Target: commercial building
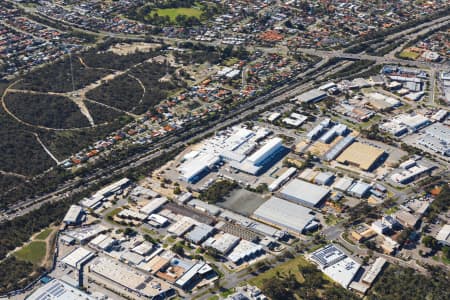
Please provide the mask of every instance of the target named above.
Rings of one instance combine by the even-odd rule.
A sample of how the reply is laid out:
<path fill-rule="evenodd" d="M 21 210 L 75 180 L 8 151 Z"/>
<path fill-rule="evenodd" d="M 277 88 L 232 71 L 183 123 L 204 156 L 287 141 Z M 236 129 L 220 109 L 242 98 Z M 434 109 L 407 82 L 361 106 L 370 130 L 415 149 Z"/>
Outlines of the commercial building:
<path fill-rule="evenodd" d="M 345 288 L 347 288 L 353 280 L 355 276 L 359 270 L 361 265 L 345 254 L 340 248 L 333 244 L 330 244 L 326 246 L 315 251 L 309 255 L 309 259 L 316 264 L 325 274 Z"/>
<path fill-rule="evenodd" d="M 314 217 L 311 213 L 311 210 L 302 206 L 290 202 L 276 197 L 272 197 L 265 202 L 253 213 L 253 217 L 261 221 L 279 228 L 290 232 L 294 234 L 301 234 L 314 222 Z"/>
<path fill-rule="evenodd" d="M 375 147 L 370 145 L 361 143 L 359 142 L 355 142 L 342 152 L 342 153 L 337 159 L 338 162 L 355 166 L 365 171 L 370 171 L 381 158 L 385 154 L 384 150 Z"/>
<path fill-rule="evenodd" d="M 362 242 L 371 238 L 376 235 L 376 233 L 371 227 L 364 223 L 363 223 L 356 225 L 351 232 L 351 235 L 356 241 L 361 242 Z"/>
<path fill-rule="evenodd" d="M 75 205 L 71 205 L 63 220 L 64 223 L 68 225 L 77 225 L 84 221 L 85 216 L 84 212 L 81 206 Z"/>
<path fill-rule="evenodd" d="M 416 216 L 404 210 L 401 210 L 395 213 L 395 217 L 403 226 L 414 229 L 418 222 L 420 218 L 419 216 Z"/>
<path fill-rule="evenodd" d="M 450 224 L 445 224 L 437 234 L 436 237 L 437 242 L 444 246 L 450 246 Z"/>
<path fill-rule="evenodd" d="M 82 299 L 87 300 L 94 300 L 97 299 L 76 288 L 60 280 L 54 279 L 48 283 L 40 287 L 29 296 L 26 298 L 29 300 L 78 300 Z"/>
<path fill-rule="evenodd" d="M 327 188 L 320 186 L 301 180 L 297 179 L 293 179 L 281 189 L 280 194 L 284 199 L 303 205 L 310 208 L 317 207 L 324 201 L 331 191 Z"/>
<path fill-rule="evenodd" d="M 327 97 L 327 93 L 318 89 L 314 89 L 300 95 L 296 97 L 296 100 L 301 103 L 314 103 L 318 102 L 326 97 Z"/>

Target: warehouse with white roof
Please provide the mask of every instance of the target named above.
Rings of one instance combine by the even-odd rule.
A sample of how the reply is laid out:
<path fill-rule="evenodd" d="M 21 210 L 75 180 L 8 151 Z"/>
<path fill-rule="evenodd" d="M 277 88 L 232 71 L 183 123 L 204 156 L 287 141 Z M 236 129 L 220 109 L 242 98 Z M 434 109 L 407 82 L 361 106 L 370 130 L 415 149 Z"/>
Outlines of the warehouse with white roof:
<path fill-rule="evenodd" d="M 314 217 L 311 213 L 311 210 L 302 206 L 290 202 L 276 197 L 272 197 L 260 206 L 253 214 L 254 218 L 266 223 L 277 227 L 295 234 L 301 234 L 314 222 Z"/>

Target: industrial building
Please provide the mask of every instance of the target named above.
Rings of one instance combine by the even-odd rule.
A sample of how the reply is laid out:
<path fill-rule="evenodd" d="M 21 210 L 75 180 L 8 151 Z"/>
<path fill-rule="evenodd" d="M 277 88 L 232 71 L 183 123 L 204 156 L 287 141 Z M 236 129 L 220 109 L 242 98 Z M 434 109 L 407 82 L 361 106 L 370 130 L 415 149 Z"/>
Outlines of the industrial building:
<path fill-rule="evenodd" d="M 345 149 L 342 153 L 336 160 L 340 163 L 352 165 L 357 167 L 365 171 L 369 171 L 373 169 L 377 162 L 382 158 L 385 153 L 385 151 L 370 145 L 361 143 L 359 142 L 355 142 Z"/>
<path fill-rule="evenodd" d="M 328 162 L 335 159 L 337 157 L 349 146 L 353 143 L 355 139 L 352 135 L 348 135 L 335 144 L 324 156 L 324 160 Z"/>
<path fill-rule="evenodd" d="M 184 273 L 181 277 L 176 280 L 175 284 L 179 287 L 185 290 L 188 290 L 200 280 L 203 278 L 211 277 L 216 275 L 214 271 L 211 266 L 206 263 L 202 261 L 199 261 L 196 263 Z"/>
<path fill-rule="evenodd" d="M 232 251 L 228 256 L 228 257 L 233 263 L 238 264 L 243 263 L 243 262 L 252 260 L 264 253 L 262 246 L 256 244 L 246 240 L 241 240 L 239 243 Z"/>
<path fill-rule="evenodd" d="M 293 179 L 281 189 L 280 194 L 284 199 L 303 205 L 310 208 L 316 207 L 320 206 L 322 202 L 326 199 L 330 192 L 328 188 L 320 186 L 301 180 L 297 179 Z"/>
<path fill-rule="evenodd" d="M 306 137 L 307 137 L 308 140 L 313 141 L 319 138 L 323 133 L 325 129 L 325 127 L 321 124 L 319 124 L 310 131 L 308 132 Z"/>
<path fill-rule="evenodd" d="M 167 231 L 170 233 L 175 235 L 179 237 L 182 236 L 192 228 L 193 228 L 193 226 L 198 224 L 199 223 L 195 220 L 191 218 L 186 216 L 182 216 L 177 222 L 172 224 L 168 229 Z"/>
<path fill-rule="evenodd" d="M 131 180 L 127 178 L 124 178 L 107 186 L 96 192 L 96 195 L 100 195 L 106 198 L 118 192 L 119 192 L 131 184 Z"/>
<path fill-rule="evenodd" d="M 202 223 L 199 224 L 194 226 L 194 229 L 189 232 L 185 235 L 185 238 L 189 241 L 195 244 L 200 244 L 213 234 L 214 230 L 214 226 L 213 228 L 212 226 Z"/>
<path fill-rule="evenodd" d="M 308 118 L 309 117 L 296 113 L 292 113 L 290 116 L 282 119 L 282 122 L 288 125 L 295 127 L 297 127 L 303 124 Z"/>
<path fill-rule="evenodd" d="M 294 167 L 291 167 L 282 174 L 268 186 L 269 191 L 272 192 L 276 190 L 293 176 L 297 171 L 298 170 Z"/>
<path fill-rule="evenodd" d="M 269 140 L 268 140 L 266 144 L 246 159 L 249 161 L 249 162 L 256 166 L 262 165 L 266 159 L 267 159 L 274 153 L 282 147 L 282 139 L 280 138 L 273 138 Z"/>
<path fill-rule="evenodd" d="M 409 132 L 415 132 L 424 127 L 430 125 L 430 120 L 426 117 L 419 114 L 401 114 L 394 117 L 393 120 L 385 123 L 380 126 L 380 129 L 391 133 L 399 137 L 403 132 L 405 127 Z"/>
<path fill-rule="evenodd" d="M 342 192 L 346 192 L 352 185 L 354 180 L 352 178 L 348 177 L 342 177 L 338 179 L 333 186 L 333 188 L 337 190 Z"/>
<path fill-rule="evenodd" d="M 367 284 L 372 285 L 375 281 L 377 277 L 380 273 L 385 265 L 387 261 L 382 257 L 378 257 L 375 261 L 373 265 L 371 267 L 364 275 L 362 279 L 363 282 Z"/>
<path fill-rule="evenodd" d="M 397 182 L 403 184 L 407 184 L 426 174 L 431 172 L 433 168 L 433 167 L 426 166 L 417 164 L 417 162 L 412 160 L 413 161 L 407 161 L 400 165 L 401 168 L 403 164 L 403 170 L 400 172 L 392 174 L 390 178 L 395 182 Z"/>
<path fill-rule="evenodd" d="M 450 246 L 450 224 L 445 224 L 437 234 L 436 237 L 437 242 L 444 246 Z"/>
<path fill-rule="evenodd" d="M 264 163 L 282 149 L 284 149 L 281 144 L 282 140 L 278 138 L 269 139 L 262 147 L 252 154 L 251 154 L 258 146 L 258 142 L 270 133 L 268 129 L 261 127 L 257 127 L 250 130 L 241 126 L 234 126 L 218 133 L 217 135 L 202 142 L 197 150 L 192 151 L 184 156 L 182 164 L 178 168 L 180 175 L 180 179 L 190 183 L 195 183 L 207 174 L 222 161 L 228 162 L 234 168 L 250 174 L 255 175 L 262 169 Z"/>
<path fill-rule="evenodd" d="M 169 222 L 168 218 L 165 217 L 158 214 L 150 214 L 147 219 L 147 223 L 152 226 L 157 228 L 164 227 L 169 224 Z"/>
<path fill-rule="evenodd" d="M 363 198 L 368 195 L 368 194 L 371 189 L 371 185 L 362 181 L 357 181 L 359 182 L 354 183 L 347 191 L 349 194 L 355 197 L 359 198 Z"/>
<path fill-rule="evenodd" d="M 424 130 L 424 135 L 419 138 L 417 142 L 421 145 L 426 147 L 442 155 L 450 156 L 450 127 L 440 123 L 435 123 Z"/>
<path fill-rule="evenodd" d="M 345 288 L 348 288 L 350 284 L 359 270 L 361 265 L 345 254 L 340 248 L 333 244 L 330 244 L 326 246 L 315 251 L 309 255 L 309 259 L 313 262 L 318 265 L 322 272 Z"/>
<path fill-rule="evenodd" d="M 97 225 L 94 225 L 78 228 L 71 230 L 67 230 L 63 232 L 63 236 L 64 235 L 74 239 L 76 241 L 81 244 L 84 244 L 101 233 L 102 233 L 108 230 L 108 228 L 100 224 L 95 224 Z"/>
<path fill-rule="evenodd" d="M 68 225 L 77 225 L 83 222 L 85 218 L 85 214 L 81 206 L 75 205 L 71 205 L 62 222 Z"/>
<path fill-rule="evenodd" d="M 93 252 L 81 247 L 75 249 L 63 258 L 61 261 L 64 265 L 69 266 L 73 268 L 78 270 L 82 269 L 85 264 L 95 256 Z"/>
<path fill-rule="evenodd" d="M 191 199 L 187 204 L 192 207 L 200 211 L 205 212 L 213 216 L 214 216 L 218 215 L 221 211 L 221 208 L 215 205 L 196 199 Z"/>
<path fill-rule="evenodd" d="M 311 213 L 311 210 L 302 206 L 290 202 L 276 197 L 272 197 L 265 202 L 253 213 L 253 217 L 263 222 L 298 235 L 303 233 L 314 224 L 314 217 Z"/>
<path fill-rule="evenodd" d="M 300 102 L 301 103 L 314 103 L 318 102 L 323 99 L 327 97 L 327 93 L 318 89 L 314 89 L 300 95 L 296 97 L 296 101 Z"/>
<path fill-rule="evenodd" d="M 333 183 L 335 176 L 333 173 L 329 172 L 320 172 L 314 179 L 314 183 L 321 185 L 330 185 Z"/>
<path fill-rule="evenodd" d="M 78 300 L 82 299 L 87 300 L 95 300 L 97 299 L 76 288 L 60 280 L 54 279 L 48 283 L 40 287 L 29 296 L 26 298 L 29 300 Z"/>
<path fill-rule="evenodd" d="M 150 299 L 164 299 L 174 294 L 172 287 L 168 284 L 161 280 L 147 276 L 130 267 L 127 266 L 122 263 L 107 257 L 97 257 L 89 266 L 89 271 L 86 275 L 95 281 L 99 281 L 107 286 L 107 288 L 120 294 L 125 291 L 132 292 Z"/>
<path fill-rule="evenodd" d="M 223 254 L 227 254 L 239 243 L 240 239 L 240 238 L 231 234 L 227 233 L 220 233 L 213 237 L 208 238 L 202 245 L 203 247 L 208 248 L 208 247 L 213 248 L 218 251 L 218 252 Z"/>
<path fill-rule="evenodd" d="M 114 246 L 119 244 L 119 241 L 109 236 L 104 234 L 100 234 L 92 240 L 90 241 L 88 245 L 93 248 L 96 249 L 107 252 L 111 250 Z"/>
<path fill-rule="evenodd" d="M 159 197 L 161 198 L 156 198 L 151 200 L 144 206 L 140 209 L 140 213 L 147 215 L 149 215 L 155 212 L 162 206 L 169 201 L 168 200 L 166 197 Z"/>

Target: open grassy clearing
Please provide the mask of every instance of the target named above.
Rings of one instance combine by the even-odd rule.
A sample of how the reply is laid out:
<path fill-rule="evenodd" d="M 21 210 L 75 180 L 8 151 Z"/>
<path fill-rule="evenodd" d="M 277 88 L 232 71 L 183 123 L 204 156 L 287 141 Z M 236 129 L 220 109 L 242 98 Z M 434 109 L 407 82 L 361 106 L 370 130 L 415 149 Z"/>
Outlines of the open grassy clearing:
<path fill-rule="evenodd" d="M 420 55 L 419 53 L 410 51 L 408 50 L 403 50 L 399 55 L 401 58 L 410 59 L 416 60 Z"/>
<path fill-rule="evenodd" d="M 53 229 L 52 228 L 48 228 L 46 229 L 45 229 L 37 235 L 36 235 L 34 239 L 37 240 L 46 240 L 48 237 L 53 231 Z"/>
<path fill-rule="evenodd" d="M 174 8 L 158 9 L 154 11 L 151 12 L 151 16 L 152 15 L 156 14 L 163 17 L 168 16 L 172 22 L 175 22 L 177 16 L 182 15 L 189 17 L 193 17 L 200 18 L 202 11 L 198 8 L 192 7 L 194 8 Z"/>
<path fill-rule="evenodd" d="M 33 241 L 22 248 L 13 254 L 17 259 L 30 262 L 36 265 L 37 265 L 41 264 L 46 254 L 46 243 L 43 241 Z"/>
<path fill-rule="evenodd" d="M 291 273 L 295 275 L 296 279 L 300 282 L 304 282 L 304 278 L 299 270 L 299 266 L 306 266 L 311 264 L 302 256 L 298 256 L 297 258 L 287 261 L 274 268 L 271 269 L 249 280 L 249 283 L 256 286 L 260 288 L 263 286 L 264 281 L 269 280 L 274 277 L 278 276 L 277 274 L 287 275 Z"/>

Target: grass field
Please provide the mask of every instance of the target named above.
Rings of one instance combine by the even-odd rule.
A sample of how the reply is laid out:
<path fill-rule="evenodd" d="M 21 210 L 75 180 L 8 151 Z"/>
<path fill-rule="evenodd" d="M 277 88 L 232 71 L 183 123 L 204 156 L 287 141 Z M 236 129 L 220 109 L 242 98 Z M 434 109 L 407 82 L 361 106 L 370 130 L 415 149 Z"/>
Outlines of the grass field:
<path fill-rule="evenodd" d="M 49 228 L 48 228 L 44 230 L 37 235 L 36 235 L 35 239 L 39 240 L 43 240 L 47 239 L 48 236 L 52 233 L 53 229 Z"/>
<path fill-rule="evenodd" d="M 416 60 L 420 55 L 419 53 L 413 52 L 408 50 L 404 50 L 398 55 L 402 58 L 411 59 Z"/>
<path fill-rule="evenodd" d="M 193 17 L 200 18 L 202 12 L 200 9 L 196 8 L 168 8 L 164 9 L 158 9 L 150 14 L 156 14 L 160 16 L 167 16 L 169 17 L 171 21 L 175 22 L 178 15 L 184 15 L 188 17 Z"/>
<path fill-rule="evenodd" d="M 304 281 L 304 279 L 298 268 L 300 266 L 305 266 L 310 264 L 303 256 L 299 256 L 296 258 L 283 263 L 278 266 L 267 271 L 249 280 L 249 283 L 258 287 L 261 288 L 263 284 L 263 282 L 277 276 L 278 273 L 287 275 L 290 273 L 294 274 L 296 278 L 300 283 Z"/>
<path fill-rule="evenodd" d="M 34 241 L 29 244 L 25 246 L 21 249 L 14 253 L 14 255 L 17 259 L 21 260 L 28 261 L 36 265 L 40 264 L 44 258 L 46 254 L 46 243 L 42 241 Z"/>

